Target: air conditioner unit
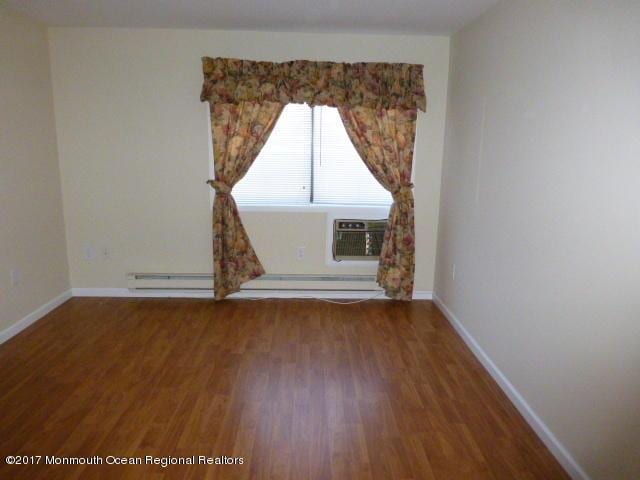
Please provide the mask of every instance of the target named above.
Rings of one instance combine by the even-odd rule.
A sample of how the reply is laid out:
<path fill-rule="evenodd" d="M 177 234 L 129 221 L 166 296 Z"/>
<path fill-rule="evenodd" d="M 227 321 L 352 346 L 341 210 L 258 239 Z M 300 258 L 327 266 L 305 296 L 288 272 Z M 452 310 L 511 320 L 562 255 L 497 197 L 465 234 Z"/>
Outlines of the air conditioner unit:
<path fill-rule="evenodd" d="M 333 231 L 333 257 L 335 261 L 350 260 L 375 260 L 379 258 L 385 231 L 387 224 L 387 220 L 343 219 L 335 219 Z"/>

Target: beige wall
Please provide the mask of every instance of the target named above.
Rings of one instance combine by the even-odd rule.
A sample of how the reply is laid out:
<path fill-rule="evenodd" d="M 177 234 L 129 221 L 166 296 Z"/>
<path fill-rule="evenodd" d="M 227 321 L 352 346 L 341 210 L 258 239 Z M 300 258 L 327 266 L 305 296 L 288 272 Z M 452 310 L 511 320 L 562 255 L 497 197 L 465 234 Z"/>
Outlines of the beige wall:
<path fill-rule="evenodd" d="M 513 1 L 500 4 L 452 39 L 450 81 L 440 221 L 436 292 L 561 442 L 594 479 L 640 479 L 640 189 L 640 3 L 636 1 Z"/>
<path fill-rule="evenodd" d="M 71 280 L 73 287 L 126 287 L 126 272 L 211 272 L 210 191 L 204 182 L 209 177 L 207 109 L 198 99 L 202 80 L 200 57 L 205 55 L 281 61 L 298 58 L 343 61 L 386 61 L 423 63 L 430 109 L 419 117 L 415 163 L 417 243 L 417 290 L 431 290 L 433 283 L 438 203 L 444 133 L 449 39 L 445 37 L 314 34 L 176 30 L 84 29 L 53 28 L 50 33 L 54 95 L 64 197 Z M 323 213 L 246 213 L 242 215 L 258 253 L 269 273 L 327 273 L 324 257 L 325 222 Z M 84 260 L 84 247 L 91 244 L 98 254 L 94 261 Z M 296 246 L 306 246 L 307 258 L 301 262 L 295 259 Z M 102 257 L 103 246 L 109 249 L 109 260 Z M 342 272 L 372 272 L 372 268 Z"/>
<path fill-rule="evenodd" d="M 46 28 L 0 8 L 0 324 L 0 333 L 39 307 L 66 291 L 69 287 L 54 120 Z M 13 286 L 9 275 L 13 269 L 17 274 L 18 283 Z"/>

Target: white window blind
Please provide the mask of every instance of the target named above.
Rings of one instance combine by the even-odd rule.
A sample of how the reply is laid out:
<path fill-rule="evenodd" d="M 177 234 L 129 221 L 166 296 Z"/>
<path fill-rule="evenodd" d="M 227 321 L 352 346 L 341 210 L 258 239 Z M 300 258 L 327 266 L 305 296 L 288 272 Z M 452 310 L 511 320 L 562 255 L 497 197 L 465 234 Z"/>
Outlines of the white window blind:
<path fill-rule="evenodd" d="M 305 104 L 290 104 L 285 107 L 264 147 L 245 176 L 233 187 L 233 195 L 239 205 L 304 205 L 309 204 L 311 184 L 311 144 L 312 128 L 311 109 Z"/>
<path fill-rule="evenodd" d="M 263 205 L 267 206 L 325 204 L 365 205 L 391 205 L 392 197 L 377 181 L 365 166 L 349 139 L 337 109 L 329 107 L 316 107 L 312 109 L 306 105 L 290 104 L 285 107 L 263 149 L 243 179 L 239 181 L 233 189 L 233 195 L 239 205 Z"/>
<path fill-rule="evenodd" d="M 313 154 L 314 174 L 313 202 L 324 204 L 377 205 L 390 205 L 392 201 L 391 194 L 383 188 L 369 171 L 352 144 L 345 129 L 337 108 L 323 107 L 314 107 L 314 150 Z"/>

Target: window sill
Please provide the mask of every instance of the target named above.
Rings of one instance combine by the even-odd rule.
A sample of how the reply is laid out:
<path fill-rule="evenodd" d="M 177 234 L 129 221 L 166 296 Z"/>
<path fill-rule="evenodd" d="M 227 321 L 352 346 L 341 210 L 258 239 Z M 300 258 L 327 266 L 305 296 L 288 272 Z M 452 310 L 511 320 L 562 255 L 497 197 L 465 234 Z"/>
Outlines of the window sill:
<path fill-rule="evenodd" d="M 292 212 L 309 213 L 323 213 L 344 212 L 346 211 L 355 212 L 350 215 L 358 213 L 365 214 L 370 213 L 385 212 L 385 216 L 388 215 L 390 205 L 360 205 L 338 204 L 314 204 L 310 205 L 238 205 L 239 212 L 261 212 L 288 213 Z"/>

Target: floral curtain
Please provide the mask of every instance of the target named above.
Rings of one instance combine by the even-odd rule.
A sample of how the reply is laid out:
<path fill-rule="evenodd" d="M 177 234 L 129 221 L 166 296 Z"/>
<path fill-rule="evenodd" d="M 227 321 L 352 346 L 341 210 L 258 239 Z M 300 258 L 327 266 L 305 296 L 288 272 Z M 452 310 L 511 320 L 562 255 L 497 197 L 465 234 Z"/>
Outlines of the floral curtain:
<path fill-rule="evenodd" d="M 411 176 L 417 112 L 415 109 L 374 109 L 363 107 L 340 107 L 339 111 L 346 130 L 354 146 L 367 167 L 383 187 L 392 193 L 393 199 L 380 256 L 377 281 L 389 297 L 401 300 L 411 300 L 413 292 L 415 261 L 414 202 L 412 190 Z"/>
<path fill-rule="evenodd" d="M 236 103 L 245 101 L 291 103 L 306 103 L 311 106 L 324 105 L 336 107 L 345 106 L 363 106 L 379 109 L 401 108 L 426 110 L 426 103 L 423 81 L 423 65 L 396 63 L 346 63 L 320 62 L 300 60 L 279 63 L 223 58 L 202 58 L 204 79 L 200 100 L 214 103 Z"/>
<path fill-rule="evenodd" d="M 253 249 L 240 219 L 230 190 L 246 173 L 268 138 L 284 106 L 289 103 L 303 103 L 338 107 L 349 137 L 366 165 L 378 181 L 394 195 L 384 239 L 377 278 L 387 295 L 396 299 L 408 300 L 412 298 L 414 275 L 414 201 L 410 183 L 417 111 L 426 109 L 422 65 L 391 63 L 350 63 L 316 62 L 300 60 L 278 63 L 222 58 L 203 57 L 204 80 L 200 100 L 210 102 L 214 147 L 215 179 L 208 182 L 216 191 L 213 214 L 214 291 L 217 300 L 239 290 L 242 283 L 265 273 Z"/>
<path fill-rule="evenodd" d="M 239 216 L 236 204 L 231 194 L 232 188 L 247 172 L 267 140 L 284 106 L 280 103 L 268 102 L 241 102 L 237 104 L 212 104 L 210 108 L 213 138 L 215 179 L 207 181 L 216 192 L 213 209 L 213 241 L 214 287 L 215 298 L 220 299 L 240 289 L 240 285 L 265 273 L 263 268 L 250 242 Z"/>

